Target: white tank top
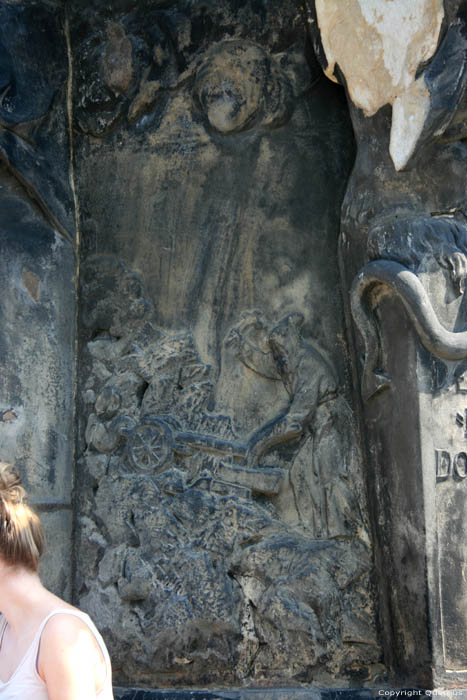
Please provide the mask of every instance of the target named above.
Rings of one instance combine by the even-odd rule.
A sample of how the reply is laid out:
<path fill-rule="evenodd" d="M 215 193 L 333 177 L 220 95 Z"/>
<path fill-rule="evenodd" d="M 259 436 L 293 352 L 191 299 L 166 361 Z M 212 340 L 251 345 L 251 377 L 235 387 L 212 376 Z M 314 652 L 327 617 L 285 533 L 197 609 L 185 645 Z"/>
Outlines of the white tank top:
<path fill-rule="evenodd" d="M 47 622 L 53 615 L 60 614 L 74 615 L 83 621 L 89 628 L 93 634 L 102 652 L 106 667 L 106 679 L 103 687 L 97 695 L 98 700 L 114 700 L 111 678 L 111 668 L 110 659 L 104 642 L 100 634 L 88 615 L 84 613 L 67 609 L 57 609 L 52 612 L 43 620 L 35 634 L 30 646 L 7 683 L 0 680 L 0 700 L 49 700 L 49 696 L 44 682 L 37 672 L 37 659 L 42 631 Z M 0 638 L 2 637 L 7 623 L 5 617 L 0 616 Z"/>

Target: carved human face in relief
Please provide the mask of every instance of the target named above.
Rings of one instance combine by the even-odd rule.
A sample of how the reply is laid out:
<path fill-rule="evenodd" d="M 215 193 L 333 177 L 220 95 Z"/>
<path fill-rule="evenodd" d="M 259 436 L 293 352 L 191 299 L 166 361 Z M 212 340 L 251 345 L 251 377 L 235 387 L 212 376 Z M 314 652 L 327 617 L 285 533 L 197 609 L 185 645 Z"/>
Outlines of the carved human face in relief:
<path fill-rule="evenodd" d="M 238 132 L 261 122 L 270 125 L 278 123 L 287 117 L 291 108 L 292 89 L 290 84 L 274 59 L 259 46 L 246 40 L 240 41 L 226 41 L 213 47 L 208 53 L 197 73 L 194 94 L 200 108 L 204 111 L 211 126 L 218 131 L 224 133 Z"/>

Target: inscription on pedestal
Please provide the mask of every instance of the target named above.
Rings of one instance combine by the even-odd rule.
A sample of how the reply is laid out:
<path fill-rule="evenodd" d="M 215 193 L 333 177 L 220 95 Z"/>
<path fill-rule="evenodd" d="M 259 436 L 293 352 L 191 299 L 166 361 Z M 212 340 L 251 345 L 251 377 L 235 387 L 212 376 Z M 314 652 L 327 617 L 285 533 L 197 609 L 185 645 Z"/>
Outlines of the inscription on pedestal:
<path fill-rule="evenodd" d="M 452 455 L 448 450 L 436 449 L 435 454 L 436 480 L 439 481 L 443 481 L 451 477 L 455 480 L 464 480 L 467 476 L 467 453 L 463 451 L 456 453 Z"/>

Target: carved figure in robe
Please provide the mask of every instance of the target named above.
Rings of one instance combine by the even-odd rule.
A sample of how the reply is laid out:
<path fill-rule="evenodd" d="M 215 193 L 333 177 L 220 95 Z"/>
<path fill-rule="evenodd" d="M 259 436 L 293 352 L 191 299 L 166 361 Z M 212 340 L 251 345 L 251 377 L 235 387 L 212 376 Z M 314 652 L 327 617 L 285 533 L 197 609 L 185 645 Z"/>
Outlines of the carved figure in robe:
<path fill-rule="evenodd" d="M 287 505 L 287 518 L 293 523 L 302 525 L 317 538 L 350 535 L 364 529 L 357 496 L 359 485 L 359 453 L 356 444 L 350 408 L 340 393 L 334 372 L 321 353 L 302 339 L 301 330 L 304 319 L 300 313 L 290 313 L 272 328 L 261 314 L 248 314 L 238 327 L 231 332 L 228 342 L 237 344 L 238 358 L 247 366 L 262 375 L 282 382 L 290 399 L 286 410 L 264 425 L 250 437 L 247 460 L 251 467 L 267 464 L 268 454 L 277 446 L 295 440 L 297 445 L 291 462 L 287 486 L 292 502 Z"/>

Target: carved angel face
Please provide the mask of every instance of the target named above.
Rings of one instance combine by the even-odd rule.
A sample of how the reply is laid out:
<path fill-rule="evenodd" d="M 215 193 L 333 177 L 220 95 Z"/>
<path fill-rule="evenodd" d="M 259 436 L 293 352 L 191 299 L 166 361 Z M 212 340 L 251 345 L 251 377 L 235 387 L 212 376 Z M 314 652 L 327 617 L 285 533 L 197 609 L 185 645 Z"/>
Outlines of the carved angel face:
<path fill-rule="evenodd" d="M 195 83 L 194 95 L 200 107 L 204 111 L 211 126 L 220 133 L 234 133 L 259 123 L 272 125 L 278 123 L 290 114 L 292 91 L 290 83 L 273 58 L 259 46 L 249 41 L 224 41 L 211 49 L 198 70 Z"/>

